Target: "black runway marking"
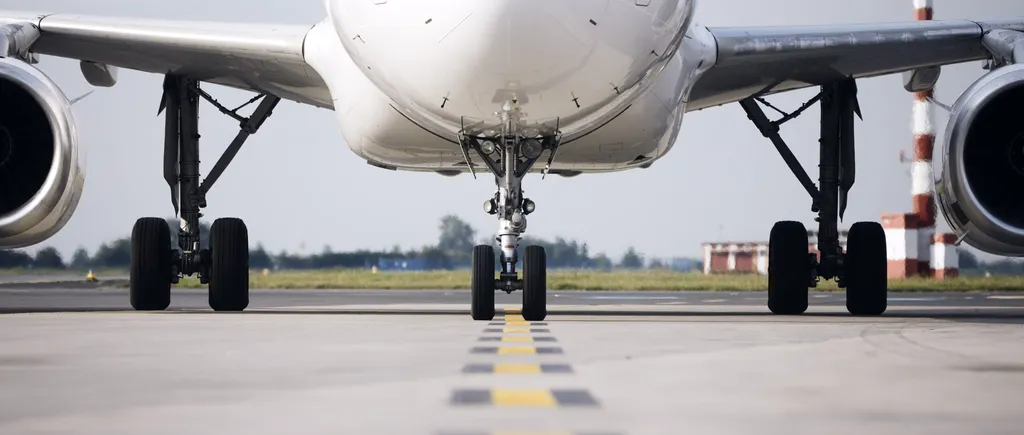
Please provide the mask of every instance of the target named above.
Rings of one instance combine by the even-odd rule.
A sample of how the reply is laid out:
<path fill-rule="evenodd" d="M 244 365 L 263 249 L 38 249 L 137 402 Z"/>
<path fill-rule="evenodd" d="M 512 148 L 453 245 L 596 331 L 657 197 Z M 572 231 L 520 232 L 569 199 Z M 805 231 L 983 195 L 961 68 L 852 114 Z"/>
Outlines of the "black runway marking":
<path fill-rule="evenodd" d="M 489 342 L 501 342 L 506 339 L 506 337 L 498 336 L 483 336 L 479 337 L 478 341 Z M 555 337 L 545 336 L 538 337 L 529 337 L 532 339 L 532 342 L 553 342 L 557 341 Z M 503 342 L 510 343 L 530 343 L 531 341 L 523 341 L 512 339 Z M 510 336 L 516 338 L 522 338 L 517 336 Z"/>
<path fill-rule="evenodd" d="M 498 364 L 474 363 L 463 367 L 462 374 L 571 374 L 575 372 L 569 364 L 546 363 L 544 364 Z"/>
<path fill-rule="evenodd" d="M 560 406 L 577 406 L 594 407 L 599 406 L 598 402 L 585 390 L 552 390 L 552 393 Z"/>
<path fill-rule="evenodd" d="M 503 347 L 487 346 L 476 346 L 470 349 L 472 354 L 496 354 L 515 355 L 538 354 L 542 354 L 546 355 L 553 354 L 562 354 L 563 350 L 559 347 L 545 347 L 523 346 L 507 346 Z"/>
<path fill-rule="evenodd" d="M 504 329 L 500 328 L 488 328 L 483 331 L 485 333 L 505 333 Z M 550 329 L 536 328 L 530 328 L 529 331 L 531 333 L 550 333 Z M 513 326 L 509 329 L 515 329 L 518 327 Z"/>
<path fill-rule="evenodd" d="M 487 390 L 455 390 L 452 395 L 451 402 L 454 405 L 472 405 L 487 404 L 491 403 L 491 393 Z"/>

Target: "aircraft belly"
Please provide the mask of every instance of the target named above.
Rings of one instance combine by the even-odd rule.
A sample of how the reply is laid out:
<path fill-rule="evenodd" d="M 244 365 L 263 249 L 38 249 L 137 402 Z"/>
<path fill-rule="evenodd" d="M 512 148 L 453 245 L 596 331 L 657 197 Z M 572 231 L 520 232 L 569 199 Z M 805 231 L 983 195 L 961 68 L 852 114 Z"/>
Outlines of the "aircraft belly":
<path fill-rule="evenodd" d="M 435 131 L 455 133 L 466 123 L 499 124 L 496 114 L 507 101 L 517 101 L 523 111 L 523 125 L 540 124 L 553 127 L 555 123 L 566 136 L 582 134 L 605 122 L 640 97 L 676 51 L 693 11 L 691 0 L 657 0 L 641 3 L 612 0 L 514 0 L 464 1 L 432 0 L 373 2 L 358 0 L 335 0 L 330 3 L 331 18 L 340 40 L 353 62 L 390 100 L 418 124 Z"/>
<path fill-rule="evenodd" d="M 397 104 L 369 79 L 349 57 L 333 32 L 332 25 L 329 21 L 315 27 L 307 39 L 306 49 L 307 61 L 327 79 L 342 134 L 349 147 L 358 155 L 372 164 L 390 169 L 430 171 L 466 170 L 465 159 L 452 133 L 415 121 L 415 112 Z M 556 156 L 551 169 L 562 171 L 599 172 L 620 170 L 647 165 L 666 153 L 677 137 L 685 106 L 682 96 L 692 80 L 692 72 L 685 56 L 673 56 L 649 86 L 628 105 L 611 114 L 610 119 L 584 135 L 566 140 Z M 477 169 L 482 171 L 486 168 L 477 161 Z"/>

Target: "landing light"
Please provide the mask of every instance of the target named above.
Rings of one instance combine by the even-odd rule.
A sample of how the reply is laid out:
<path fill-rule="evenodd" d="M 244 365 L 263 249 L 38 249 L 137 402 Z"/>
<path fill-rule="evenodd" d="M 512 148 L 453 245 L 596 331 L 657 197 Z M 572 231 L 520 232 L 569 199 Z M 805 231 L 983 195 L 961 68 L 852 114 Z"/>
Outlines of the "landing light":
<path fill-rule="evenodd" d="M 494 142 L 488 140 L 484 140 L 486 141 L 481 142 L 480 147 L 481 151 L 485 154 L 489 154 L 493 153 L 495 149 L 495 145 Z"/>
<path fill-rule="evenodd" d="M 489 199 L 484 202 L 483 207 L 485 212 L 489 214 L 494 214 L 496 210 L 496 206 L 493 200 L 494 199 Z"/>
<path fill-rule="evenodd" d="M 541 156 L 543 148 L 539 141 L 532 139 L 528 139 L 523 142 L 521 147 L 523 155 L 527 158 L 531 159 L 535 159 Z"/>
<path fill-rule="evenodd" d="M 535 209 L 535 203 L 531 200 L 527 198 L 523 200 L 523 210 L 524 214 L 528 214 L 532 213 Z"/>

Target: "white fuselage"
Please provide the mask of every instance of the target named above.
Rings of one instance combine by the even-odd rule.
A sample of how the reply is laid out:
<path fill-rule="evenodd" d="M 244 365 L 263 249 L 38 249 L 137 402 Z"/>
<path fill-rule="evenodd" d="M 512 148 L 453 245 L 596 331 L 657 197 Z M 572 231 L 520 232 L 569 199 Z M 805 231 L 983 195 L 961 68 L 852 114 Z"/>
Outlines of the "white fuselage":
<path fill-rule="evenodd" d="M 464 158 L 456 134 L 465 126 L 501 125 L 497 114 L 506 102 L 515 101 L 523 114 L 522 125 L 557 126 L 563 141 L 551 169 L 565 171 L 611 171 L 649 164 L 669 150 L 678 135 L 687 95 L 696 78 L 715 62 L 714 42 L 707 30 L 693 24 L 694 0 L 326 0 L 329 18 L 315 27 L 306 38 L 306 59 L 327 82 L 345 141 L 360 156 L 378 165 L 411 170 L 465 170 Z"/>

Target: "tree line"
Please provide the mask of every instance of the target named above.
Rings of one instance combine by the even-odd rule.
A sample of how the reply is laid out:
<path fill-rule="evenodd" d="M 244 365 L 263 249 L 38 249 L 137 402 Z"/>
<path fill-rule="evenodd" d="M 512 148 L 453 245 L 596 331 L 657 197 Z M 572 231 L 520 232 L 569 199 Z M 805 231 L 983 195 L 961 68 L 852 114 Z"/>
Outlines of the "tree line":
<path fill-rule="evenodd" d="M 295 269 L 368 268 L 398 262 L 417 263 L 416 269 L 456 269 L 470 266 L 472 249 L 475 244 L 490 244 L 499 249 L 492 235 L 478 237 L 476 229 L 455 215 L 440 218 L 438 243 L 420 248 L 403 250 L 397 246 L 389 250 L 361 250 L 337 252 L 326 246 L 320 253 L 304 255 L 284 251 L 274 254 L 268 253 L 260 243 L 250 249 L 250 267 L 254 269 Z M 537 245 L 545 247 L 549 268 L 599 269 L 598 270 L 651 268 L 655 269 L 702 270 L 702 263 L 696 259 L 684 259 L 676 264 L 670 264 L 657 258 L 649 259 L 631 247 L 620 257 L 614 260 L 603 253 L 592 254 L 586 243 L 560 237 L 550 240 L 528 236 L 523 238 L 520 246 Z M 44 247 L 33 256 L 21 250 L 0 250 L 0 269 L 16 268 L 59 269 L 122 269 L 128 267 L 130 259 L 130 236 L 102 244 L 92 255 L 84 248 L 78 248 L 68 260 L 54 247 Z M 1004 259 L 988 262 L 981 261 L 965 248 L 959 251 L 959 265 L 963 274 L 1024 275 L 1024 263 L 1013 259 Z M 176 247 L 178 219 L 168 218 L 172 248 Z M 210 224 L 201 220 L 201 247 L 208 247 Z"/>
<path fill-rule="evenodd" d="M 417 264 L 416 269 L 456 269 L 470 266 L 473 247 L 478 244 L 490 244 L 499 249 L 493 236 L 478 236 L 477 230 L 457 216 L 449 215 L 440 218 L 438 243 L 420 248 L 403 250 L 397 246 L 389 250 L 361 250 L 337 252 L 326 246 L 320 253 L 306 255 L 284 252 L 270 254 L 260 243 L 250 249 L 250 267 L 254 269 L 314 269 L 337 268 L 367 268 L 400 262 Z M 54 247 L 44 247 L 33 256 L 20 250 L 0 250 L 0 268 L 78 269 L 127 268 L 130 260 L 131 237 L 124 237 L 103 244 L 92 254 L 80 246 L 68 261 Z M 616 261 L 603 253 L 592 254 L 586 243 L 559 237 L 552 240 L 525 236 L 520 246 L 539 245 L 545 248 L 549 268 L 568 268 L 609 270 L 613 268 L 635 269 L 646 268 L 667 268 L 671 265 L 658 259 L 646 260 L 644 255 L 631 247 Z M 201 247 L 209 247 L 209 222 L 200 221 Z M 171 246 L 176 248 L 178 219 L 168 218 L 168 223 L 171 228 Z M 695 259 L 683 263 L 681 268 L 689 270 L 700 269 L 700 263 Z"/>

